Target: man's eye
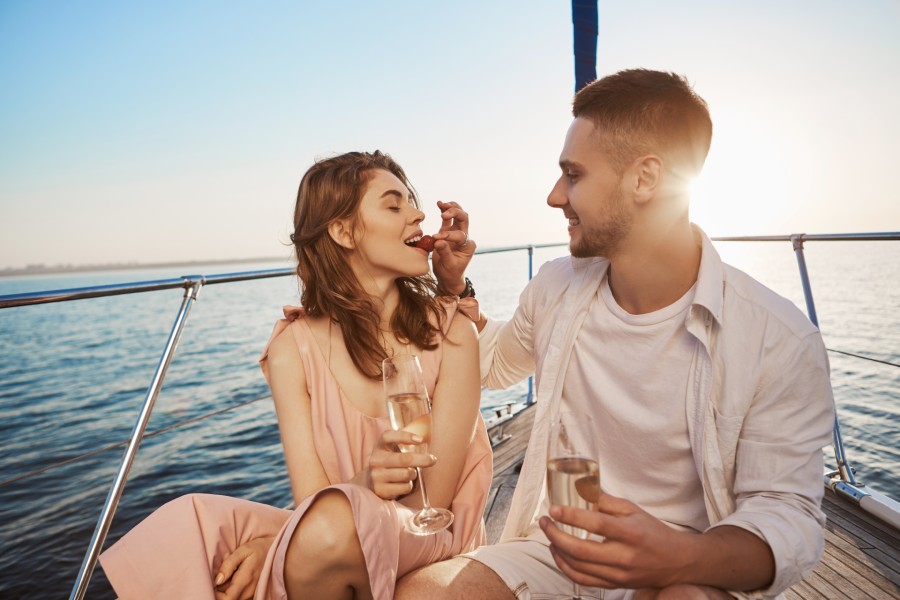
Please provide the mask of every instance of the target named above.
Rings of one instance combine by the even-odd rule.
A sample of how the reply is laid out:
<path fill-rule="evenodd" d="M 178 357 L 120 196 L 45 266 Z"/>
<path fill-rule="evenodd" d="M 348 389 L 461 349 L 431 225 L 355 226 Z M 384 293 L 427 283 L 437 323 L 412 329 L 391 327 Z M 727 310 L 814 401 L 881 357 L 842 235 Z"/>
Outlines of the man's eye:
<path fill-rule="evenodd" d="M 577 177 L 577 173 L 576 173 L 569 171 L 567 172 L 566 173 L 566 177 L 571 181 L 575 180 Z"/>
<path fill-rule="evenodd" d="M 400 212 L 400 210 L 401 210 L 399 206 L 391 206 L 390 205 L 389 210 L 396 212 Z"/>

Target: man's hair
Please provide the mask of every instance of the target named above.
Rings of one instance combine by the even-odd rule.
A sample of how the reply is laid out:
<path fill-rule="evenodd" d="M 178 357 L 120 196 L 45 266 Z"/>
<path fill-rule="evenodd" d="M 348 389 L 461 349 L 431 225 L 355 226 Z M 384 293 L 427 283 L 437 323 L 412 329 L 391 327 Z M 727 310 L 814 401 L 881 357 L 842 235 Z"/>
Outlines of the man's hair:
<path fill-rule="evenodd" d="M 672 73 L 641 69 L 630 69 L 621 71 L 590 83 L 577 93 L 573 102 L 573 116 L 591 121 L 601 135 L 601 147 L 609 157 L 616 172 L 620 174 L 636 159 L 646 154 L 656 154 L 668 162 L 677 174 L 692 178 L 699 175 L 710 147 L 712 126 L 707 104 L 693 89 L 685 77 Z"/>
<path fill-rule="evenodd" d="M 410 190 L 412 201 L 418 209 L 419 203 L 403 169 L 388 155 L 377 150 L 373 152 L 351 152 L 316 162 L 304 175 L 300 183 L 294 214 L 294 231 L 291 236 L 297 261 L 297 272 L 302 286 L 300 302 L 310 317 L 324 316 L 340 325 L 346 347 L 355 366 L 369 378 L 381 378 L 381 361 L 388 356 L 381 343 L 380 316 L 374 302 L 354 274 L 349 261 L 349 251 L 334 241 L 328 233 L 329 224 L 341 219 L 350 219 L 355 232 L 365 231 L 365 223 L 360 220 L 358 213 L 362 198 L 375 171 L 382 170 L 392 173 Z M 434 296 L 436 283 L 430 274 L 416 277 L 401 277 L 395 281 L 400 293 L 399 303 L 390 325 L 398 337 L 426 350 L 436 349 L 436 336 L 440 331 L 433 323 L 440 323 L 446 314 Z"/>

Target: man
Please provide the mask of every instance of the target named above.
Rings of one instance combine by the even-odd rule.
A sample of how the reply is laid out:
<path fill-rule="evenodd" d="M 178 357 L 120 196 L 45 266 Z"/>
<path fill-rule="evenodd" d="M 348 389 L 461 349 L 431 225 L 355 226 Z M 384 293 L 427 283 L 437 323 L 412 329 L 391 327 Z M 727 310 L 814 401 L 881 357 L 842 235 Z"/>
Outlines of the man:
<path fill-rule="evenodd" d="M 706 103 L 678 75 L 639 69 L 619 72 L 590 84 L 575 96 L 572 122 L 559 161 L 562 173 L 546 201 L 568 218 L 571 256 L 547 263 L 524 291 L 513 319 L 505 324 L 479 321 L 483 384 L 503 388 L 535 372 L 538 404 L 534 427 L 501 543 L 412 573 L 399 582 L 396 598 L 570 598 L 573 580 L 581 584 L 584 598 L 715 598 L 776 596 L 810 572 L 822 554 L 824 516 L 821 510 L 823 463 L 821 449 L 829 440 L 834 413 L 826 353 L 819 332 L 793 305 L 738 270 L 722 263 L 706 235 L 688 221 L 688 182 L 700 173 L 710 145 L 712 127 Z M 600 442 L 601 493 L 595 512 L 547 505 L 544 480 L 549 421 L 561 406 L 592 412 Z M 462 254 L 443 251 L 436 271 L 450 292 L 462 290 Z M 579 526 L 596 535 L 584 541 L 562 532 L 553 521 Z"/>

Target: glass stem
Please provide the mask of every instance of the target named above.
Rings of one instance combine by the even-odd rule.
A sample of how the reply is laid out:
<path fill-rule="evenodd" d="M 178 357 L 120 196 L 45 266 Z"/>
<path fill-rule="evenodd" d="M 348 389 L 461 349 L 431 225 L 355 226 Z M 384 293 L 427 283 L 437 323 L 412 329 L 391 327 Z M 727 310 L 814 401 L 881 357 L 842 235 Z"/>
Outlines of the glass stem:
<path fill-rule="evenodd" d="M 416 467 L 417 476 L 419 483 L 423 503 L 422 512 L 431 513 L 433 510 L 429 502 L 427 495 L 425 483 L 420 468 Z"/>

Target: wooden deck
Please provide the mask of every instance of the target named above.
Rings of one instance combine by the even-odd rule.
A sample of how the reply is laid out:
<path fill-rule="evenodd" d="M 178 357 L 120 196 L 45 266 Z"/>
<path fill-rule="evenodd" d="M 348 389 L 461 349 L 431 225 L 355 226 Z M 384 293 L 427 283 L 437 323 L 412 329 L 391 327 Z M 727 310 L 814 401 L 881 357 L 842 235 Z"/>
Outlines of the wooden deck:
<path fill-rule="evenodd" d="M 826 490 L 823 506 L 828 518 L 825 535 L 826 547 L 822 561 L 807 579 L 791 588 L 785 595 L 789 600 L 850 599 L 900 600 L 900 532 L 870 516 L 856 506 L 835 496 L 830 490 Z M 513 437 L 494 449 L 494 478 L 485 513 L 488 543 L 494 543 L 500 538 L 534 418 L 534 407 L 529 407 L 509 423 L 506 430 Z"/>

